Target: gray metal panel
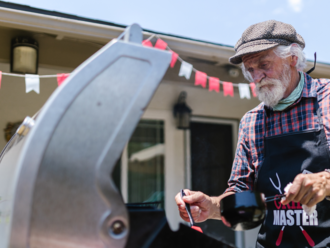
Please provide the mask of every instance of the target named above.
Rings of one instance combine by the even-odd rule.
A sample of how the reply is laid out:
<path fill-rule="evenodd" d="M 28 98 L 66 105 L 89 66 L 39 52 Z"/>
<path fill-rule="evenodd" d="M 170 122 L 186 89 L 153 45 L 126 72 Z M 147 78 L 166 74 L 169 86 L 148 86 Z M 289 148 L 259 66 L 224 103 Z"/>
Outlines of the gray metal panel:
<path fill-rule="evenodd" d="M 25 139 L 21 139 L 17 134 L 8 144 L 4 152 L 3 156 L 1 156 L 0 175 L 0 243 L 1 247 L 5 247 L 4 245 L 8 238 L 10 230 L 10 218 L 12 209 L 11 208 L 11 202 L 14 194 L 12 182 L 14 181 L 15 173 L 17 170 L 17 165 L 18 155 L 22 148 L 25 142 Z M 7 164 L 9 166 L 3 166 Z"/>
<path fill-rule="evenodd" d="M 171 53 L 127 42 L 112 41 L 80 66 L 51 97 L 44 106 L 34 126 L 28 136 L 19 158 L 17 176 L 15 180 L 15 195 L 12 204 L 12 214 L 9 247 L 124 247 L 128 235 L 129 223 L 126 209 L 110 178 L 113 167 L 163 76 L 170 62 Z M 115 220 L 122 220 L 127 230 L 120 235 L 111 235 L 108 228 Z"/>

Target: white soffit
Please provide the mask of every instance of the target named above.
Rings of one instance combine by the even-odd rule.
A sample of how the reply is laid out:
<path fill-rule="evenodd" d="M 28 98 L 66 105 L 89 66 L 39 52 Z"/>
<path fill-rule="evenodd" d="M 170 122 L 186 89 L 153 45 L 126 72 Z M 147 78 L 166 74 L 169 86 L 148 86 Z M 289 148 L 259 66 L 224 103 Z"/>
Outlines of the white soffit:
<path fill-rule="evenodd" d="M 123 32 L 123 28 L 89 22 L 76 20 L 60 17 L 53 16 L 18 10 L 8 8 L 0 7 L 0 25 L 6 27 L 28 30 L 36 32 L 49 33 L 61 38 L 66 37 L 78 38 L 100 42 L 106 43 L 110 40 L 119 36 Z M 226 63 L 228 61 L 228 57 L 235 53 L 234 52 L 233 48 L 226 47 L 194 41 L 163 35 L 158 35 L 167 42 L 170 47 L 181 55 L 189 56 L 206 59 L 214 61 L 223 61 Z M 149 37 L 153 33 L 145 32 L 144 33 L 145 38 Z"/>
<path fill-rule="evenodd" d="M 8 8 L 0 7 L 0 24 L 1 26 L 27 30 L 37 32 L 52 34 L 58 37 L 66 37 L 77 38 L 106 43 L 110 40 L 119 36 L 123 32 L 124 28 L 71 19 L 18 10 Z M 234 50 L 233 48 L 196 41 L 175 37 L 163 35 L 159 35 L 172 49 L 181 55 L 204 59 L 216 62 L 223 64 L 228 63 L 228 58 L 234 54 Z M 330 76 L 330 65 L 317 63 L 316 70 L 312 73 Z M 144 33 L 145 38 L 149 37 L 153 33 L 145 32 Z M 308 68 L 313 67 L 313 62 L 308 62 Z"/>

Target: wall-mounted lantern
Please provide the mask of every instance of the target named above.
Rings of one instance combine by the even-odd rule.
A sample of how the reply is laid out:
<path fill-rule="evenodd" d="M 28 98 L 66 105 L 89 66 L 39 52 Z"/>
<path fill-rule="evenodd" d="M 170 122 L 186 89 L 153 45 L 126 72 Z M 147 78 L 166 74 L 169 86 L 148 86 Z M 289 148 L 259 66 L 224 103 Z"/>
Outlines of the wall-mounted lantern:
<path fill-rule="evenodd" d="M 186 105 L 186 101 L 187 93 L 184 91 L 182 91 L 179 96 L 177 104 L 176 103 L 173 109 L 174 116 L 176 119 L 176 124 L 178 129 L 189 129 L 190 127 L 190 121 L 191 113 L 192 111 L 190 107 Z"/>
<path fill-rule="evenodd" d="M 223 67 L 230 77 L 234 78 L 238 78 L 240 75 L 241 69 L 237 67 L 230 64 L 227 64 L 223 65 Z"/>
<path fill-rule="evenodd" d="M 38 42 L 33 39 L 25 37 L 17 37 L 12 40 L 11 47 L 11 72 L 17 73 L 30 74 L 37 74 L 38 70 Z"/>

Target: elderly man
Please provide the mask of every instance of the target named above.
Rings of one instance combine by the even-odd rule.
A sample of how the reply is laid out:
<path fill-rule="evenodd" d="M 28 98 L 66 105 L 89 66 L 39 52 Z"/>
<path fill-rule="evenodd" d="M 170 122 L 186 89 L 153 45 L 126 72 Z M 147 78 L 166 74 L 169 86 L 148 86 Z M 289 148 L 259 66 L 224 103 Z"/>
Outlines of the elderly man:
<path fill-rule="evenodd" d="M 178 193 L 176 200 L 181 216 L 185 221 L 189 221 L 185 208 L 185 203 L 190 203 L 193 217 L 197 222 L 221 218 L 219 208 L 220 200 L 227 195 L 248 190 L 258 190 L 268 196 L 284 193 L 284 188 L 289 182 L 293 182 L 284 199 L 272 202 L 267 205 L 267 215 L 258 235 L 257 247 L 311 247 L 330 247 L 330 203 L 327 199 L 330 194 L 330 149 L 330 85 L 328 79 L 313 79 L 302 71 L 306 66 L 306 60 L 303 51 L 305 44 L 303 39 L 291 25 L 272 20 L 250 26 L 243 34 L 235 46 L 236 53 L 229 61 L 234 64 L 242 64 L 242 71 L 247 79 L 256 84 L 256 91 L 259 99 L 262 103 L 244 115 L 240 123 L 238 143 L 228 187 L 223 195 L 211 197 L 200 192 L 185 190 L 186 196 L 182 201 Z M 302 204 L 311 207 L 317 204 L 316 209 L 309 216 L 302 209 Z M 279 239 L 280 231 L 284 235 Z"/>

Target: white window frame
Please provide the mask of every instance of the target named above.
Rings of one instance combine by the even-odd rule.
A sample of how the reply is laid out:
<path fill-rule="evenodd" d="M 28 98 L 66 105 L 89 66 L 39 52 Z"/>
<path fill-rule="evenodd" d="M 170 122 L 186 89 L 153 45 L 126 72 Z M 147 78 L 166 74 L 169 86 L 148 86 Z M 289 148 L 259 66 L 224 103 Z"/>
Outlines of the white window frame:
<path fill-rule="evenodd" d="M 178 224 L 182 221 L 179 215 L 174 199 L 175 195 L 179 192 L 181 188 L 184 188 L 184 156 L 181 154 L 184 154 L 184 131 L 176 129 L 175 120 L 171 111 L 165 110 L 148 110 L 147 108 L 141 119 L 148 120 L 160 120 L 164 122 L 164 139 L 165 143 L 164 170 L 164 189 L 165 193 L 164 198 L 164 202 L 167 219 L 172 229 L 175 230 L 178 228 Z M 122 154 L 121 161 L 121 191 L 124 201 L 127 202 L 128 196 L 128 175 L 127 171 L 128 167 L 128 162 L 127 145 L 126 145 Z"/>

